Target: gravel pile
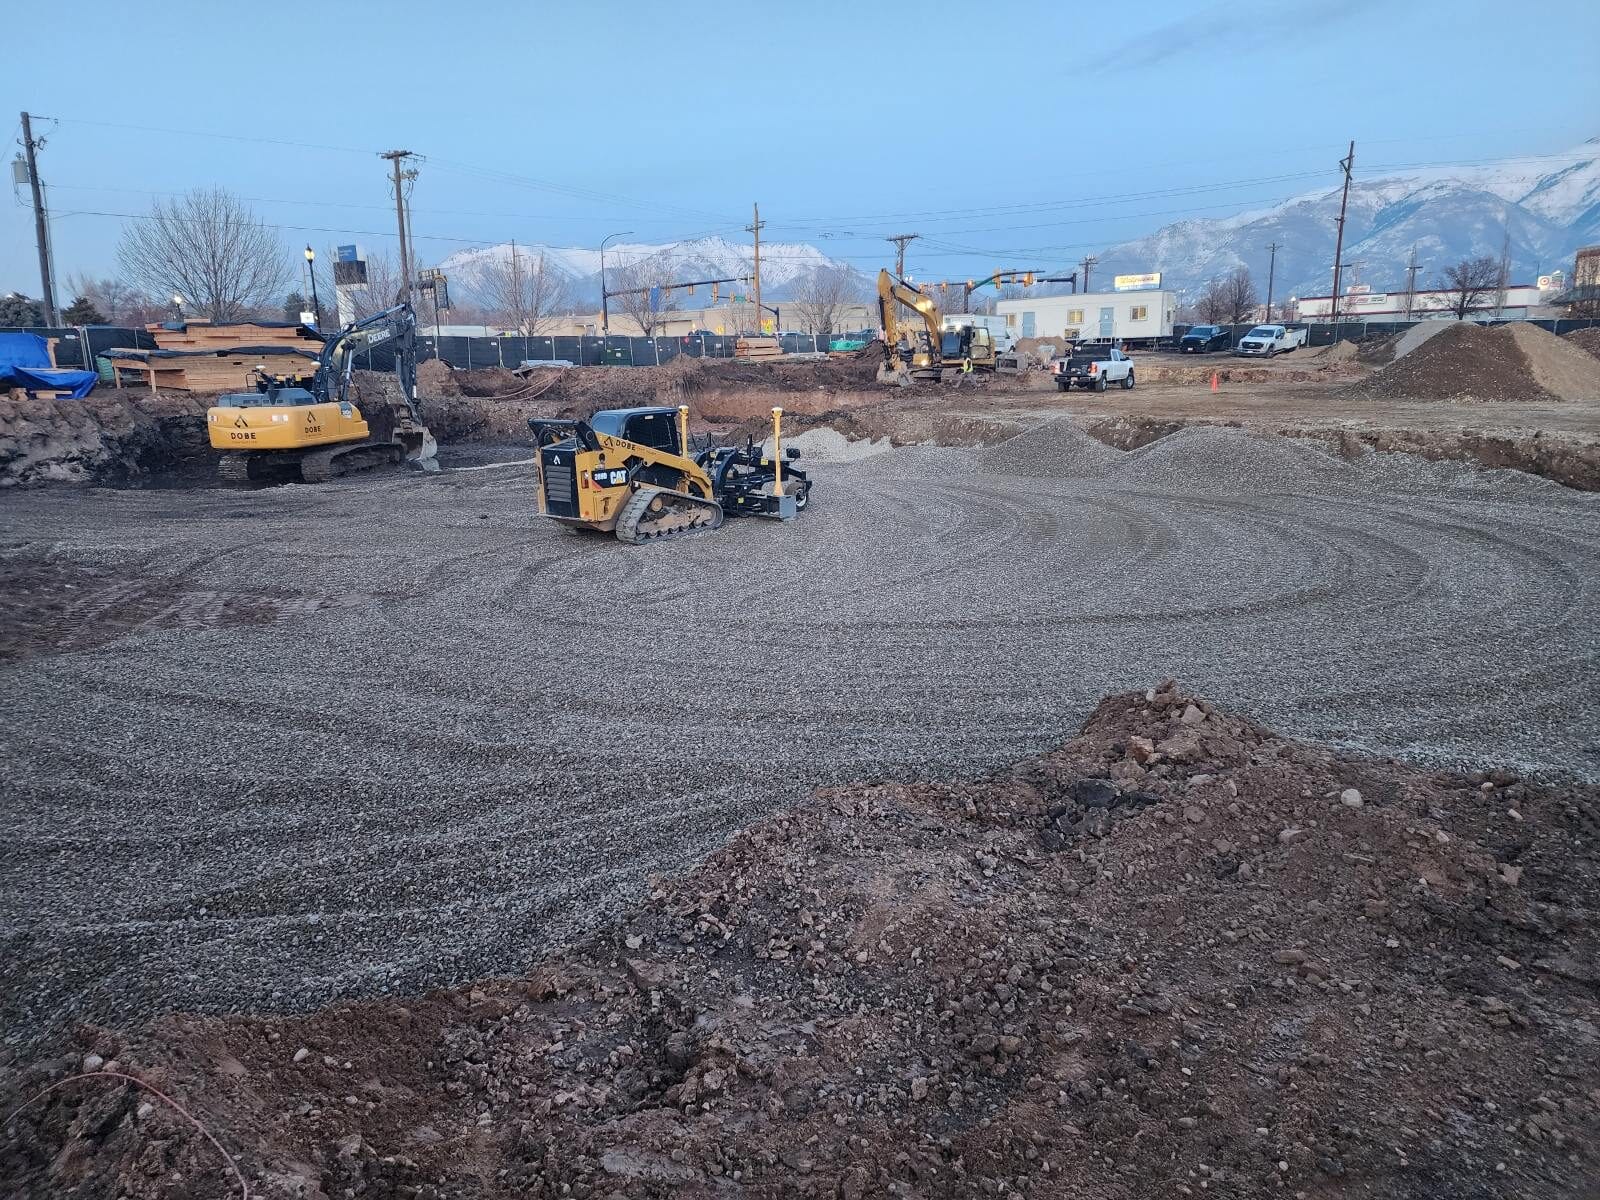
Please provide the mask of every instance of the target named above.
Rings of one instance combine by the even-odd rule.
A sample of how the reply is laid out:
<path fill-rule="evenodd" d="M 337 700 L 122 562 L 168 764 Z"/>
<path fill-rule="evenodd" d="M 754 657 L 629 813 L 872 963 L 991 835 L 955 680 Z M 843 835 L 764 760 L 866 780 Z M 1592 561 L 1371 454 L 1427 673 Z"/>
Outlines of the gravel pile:
<path fill-rule="evenodd" d="M 1114 469 L 1125 457 L 1122 453 L 1093 437 L 1068 416 L 1033 427 L 1005 441 L 977 449 L 973 456 L 978 467 L 984 471 L 1023 477 L 1060 478 L 1093 478 Z"/>
<path fill-rule="evenodd" d="M 851 438 L 831 427 L 821 426 L 792 435 L 784 435 L 783 446 L 801 451 L 800 467 L 808 469 L 813 463 L 846 463 L 887 453 L 893 448 L 889 438 L 867 439 Z M 770 438 L 763 444 L 764 452 L 770 453 L 771 443 Z"/>
<path fill-rule="evenodd" d="M 1400 336 L 1394 347 L 1393 360 L 1402 359 L 1434 337 L 1446 330 L 1455 326 L 1452 322 L 1444 320 L 1426 320 L 1414 325 Z"/>
<path fill-rule="evenodd" d="M 144 1200 L 238 1194 L 218 1153 L 181 1116 L 99 1068 L 153 1082 L 228 1146 L 258 1200 L 317 1197 L 494 1198 L 820 1197 L 1051 1198 L 1523 1197 L 1592 1200 L 1600 1142 L 1600 896 L 1599 787 L 1544 786 L 1509 773 L 1437 774 L 1290 741 L 1168 682 L 1104 700 L 1076 738 L 983 779 L 834 788 L 743 830 L 687 876 L 658 881 L 647 900 L 593 937 L 512 976 L 384 1003 L 342 1005 L 301 1018 L 171 1018 L 132 1032 L 83 1028 L 65 1052 L 0 1083 L 4 1111 L 55 1085 L 11 1123 L 0 1149 L 0 1190 L 14 1197 L 99 1196 Z"/>
<path fill-rule="evenodd" d="M 1581 348 L 1591 355 L 1600 358 L 1600 326 L 1590 326 L 1564 335 L 1565 340 Z"/>
<path fill-rule="evenodd" d="M 1600 370 L 1593 358 L 1537 326 L 1521 322 L 1490 328 L 1470 323 L 1427 322 L 1408 332 L 1397 347 L 1397 352 L 1417 330 L 1443 325 L 1423 342 L 1350 389 L 1353 393 L 1381 397 L 1450 400 L 1584 400 L 1600 395 Z"/>
<path fill-rule="evenodd" d="M 120 1020 L 169 1007 L 289 1011 L 347 996 L 391 994 L 508 971 L 605 923 L 643 895 L 649 873 L 682 869 L 743 824 L 826 784 L 865 778 L 924 778 L 991 769 L 1053 744 L 1107 694 L 1171 674 L 1300 736 L 1424 760 L 1598 776 L 1600 536 L 1596 497 L 1542 485 L 1534 492 L 1430 492 L 1427 464 L 1408 482 L 1403 461 L 1383 480 L 1296 445 L 1207 430 L 1126 458 L 1053 425 L 978 468 L 974 451 L 913 448 L 816 471 L 815 504 L 796 523 L 731 522 L 715 535 L 637 549 L 537 521 L 526 470 L 386 474 L 258 491 L 14 492 L 1 496 L 9 558 L 76 565 L 29 578 L 95 581 L 89 591 L 41 597 L 34 644 L 4 668 L 6 786 L 0 804 L 0 1028 L 16 1043 L 77 1017 Z M 1059 448 L 1055 474 L 1024 456 Z M 65 654 L 48 613 L 76 631 Z M 1112 463 L 1083 477 L 1065 466 Z"/>

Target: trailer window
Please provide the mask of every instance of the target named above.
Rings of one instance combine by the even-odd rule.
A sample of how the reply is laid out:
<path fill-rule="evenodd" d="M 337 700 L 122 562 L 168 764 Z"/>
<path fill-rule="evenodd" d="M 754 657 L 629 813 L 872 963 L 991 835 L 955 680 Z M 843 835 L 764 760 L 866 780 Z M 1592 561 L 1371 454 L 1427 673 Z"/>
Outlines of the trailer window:
<path fill-rule="evenodd" d="M 1130 320 L 1135 321 L 1143 321 L 1147 319 L 1148 315 L 1148 310 L 1147 306 L 1135 306 L 1130 309 Z"/>
<path fill-rule="evenodd" d="M 1084 320 L 1084 310 L 1080 309 L 1069 310 L 1067 316 L 1067 321 L 1069 325 L 1081 325 Z"/>

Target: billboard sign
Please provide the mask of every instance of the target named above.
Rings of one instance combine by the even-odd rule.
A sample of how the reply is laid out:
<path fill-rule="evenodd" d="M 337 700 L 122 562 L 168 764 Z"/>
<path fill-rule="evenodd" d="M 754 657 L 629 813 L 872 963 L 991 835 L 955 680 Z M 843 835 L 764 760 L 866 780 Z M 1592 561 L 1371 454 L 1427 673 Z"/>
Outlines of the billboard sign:
<path fill-rule="evenodd" d="M 1114 277 L 1113 282 L 1114 290 L 1119 291 L 1144 290 L 1156 289 L 1160 287 L 1161 279 L 1161 272 L 1119 275 Z"/>

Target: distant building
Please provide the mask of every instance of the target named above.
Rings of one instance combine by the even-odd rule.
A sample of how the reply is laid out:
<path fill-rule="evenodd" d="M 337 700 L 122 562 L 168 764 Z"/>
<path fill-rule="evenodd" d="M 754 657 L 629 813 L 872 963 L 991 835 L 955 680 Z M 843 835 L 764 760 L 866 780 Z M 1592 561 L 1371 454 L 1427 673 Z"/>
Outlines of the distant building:
<path fill-rule="evenodd" d="M 999 300 L 996 305 L 997 313 L 1006 317 L 1009 330 L 1017 337 L 1130 340 L 1170 337 L 1177 306 L 1175 291 L 1150 289 Z"/>
<path fill-rule="evenodd" d="M 1412 292 L 1360 292 L 1343 295 L 1339 300 L 1338 313 L 1340 321 L 1398 322 L 1425 319 L 1453 318 L 1452 304 L 1458 294 L 1446 288 Z M 1481 297 L 1472 315 L 1481 319 L 1524 319 L 1555 314 L 1551 306 L 1557 294 L 1553 288 L 1542 289 L 1536 284 L 1507 285 L 1503 304 L 1496 289 Z M 1326 322 L 1332 317 L 1332 297 L 1325 296 L 1291 297 L 1289 319 L 1306 323 Z"/>
<path fill-rule="evenodd" d="M 692 308 L 677 309 L 660 314 L 655 334 L 662 337 L 679 337 L 702 331 L 714 334 L 733 336 L 754 331 L 757 326 L 754 304 L 730 304 Z M 554 318 L 540 330 L 540 336 L 599 336 L 602 329 L 602 315 L 598 311 L 591 313 L 569 314 Z M 834 334 L 876 329 L 879 324 L 876 305 L 853 303 L 840 306 L 835 319 Z M 766 308 L 777 308 L 780 332 L 806 333 L 806 324 L 797 302 L 775 300 Z M 613 301 L 609 312 L 609 333 L 614 336 L 643 336 L 642 327 Z M 775 319 L 769 310 L 762 314 L 769 321 Z"/>

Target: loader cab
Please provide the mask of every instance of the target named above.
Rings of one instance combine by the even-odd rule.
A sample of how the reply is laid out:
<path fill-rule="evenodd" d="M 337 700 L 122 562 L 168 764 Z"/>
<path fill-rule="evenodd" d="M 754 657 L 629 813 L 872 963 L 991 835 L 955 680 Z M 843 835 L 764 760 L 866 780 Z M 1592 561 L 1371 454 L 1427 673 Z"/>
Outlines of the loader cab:
<path fill-rule="evenodd" d="M 627 409 L 602 410 L 593 414 L 588 423 L 595 432 L 618 438 L 669 454 L 684 455 L 680 440 L 677 409 L 668 407 L 643 407 Z"/>

